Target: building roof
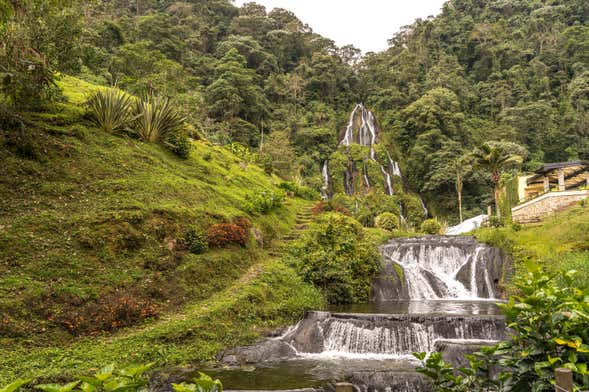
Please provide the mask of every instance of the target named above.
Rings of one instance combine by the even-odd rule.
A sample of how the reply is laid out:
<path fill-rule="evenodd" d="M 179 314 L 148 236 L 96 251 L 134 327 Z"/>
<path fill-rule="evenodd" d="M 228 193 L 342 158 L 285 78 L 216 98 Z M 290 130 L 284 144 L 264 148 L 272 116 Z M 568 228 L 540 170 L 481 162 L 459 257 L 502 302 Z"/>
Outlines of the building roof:
<path fill-rule="evenodd" d="M 556 163 L 548 163 L 544 164 L 544 165 L 534 173 L 540 174 L 544 174 L 551 171 L 558 169 L 574 167 L 585 167 L 589 168 L 589 161 L 584 161 L 579 160 L 579 161 L 562 162 Z"/>
<path fill-rule="evenodd" d="M 589 168 L 589 161 L 575 161 L 544 164 L 540 169 L 535 172 L 536 174 L 526 180 L 528 185 L 543 183 L 543 177 L 548 177 L 552 181 L 558 181 L 558 174 L 557 170 L 563 170 L 564 172 L 565 181 L 570 181 L 576 184 L 586 181 L 584 174 Z"/>

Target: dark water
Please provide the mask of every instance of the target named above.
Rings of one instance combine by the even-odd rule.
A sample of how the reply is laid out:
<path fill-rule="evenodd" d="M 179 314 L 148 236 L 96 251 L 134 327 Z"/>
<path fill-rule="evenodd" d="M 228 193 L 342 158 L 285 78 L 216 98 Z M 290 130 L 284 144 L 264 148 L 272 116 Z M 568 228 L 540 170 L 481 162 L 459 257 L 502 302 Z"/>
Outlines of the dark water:
<path fill-rule="evenodd" d="M 416 392 L 424 392 L 432 390 L 415 371 L 416 361 L 410 358 L 382 359 L 368 355 L 356 357 L 321 356 L 308 355 L 276 363 L 259 363 L 253 366 L 200 369 L 206 373 L 221 380 L 225 390 L 248 390 L 252 391 L 269 390 L 285 390 L 315 388 L 321 389 L 335 382 L 350 381 L 357 385 L 370 386 L 373 391 Z M 413 315 L 486 316 L 501 315 L 500 309 L 494 301 L 473 301 L 430 300 L 426 301 L 407 301 L 376 303 L 331 307 L 329 311 L 335 313 L 375 314 L 409 314 Z"/>
<path fill-rule="evenodd" d="M 370 375 L 376 373 L 385 373 L 389 375 L 398 375 L 398 378 L 404 378 L 408 374 L 413 374 L 414 365 L 406 361 L 398 360 L 391 360 L 351 359 L 342 359 L 320 360 L 306 359 L 294 360 L 248 368 L 206 369 L 206 373 L 221 380 L 225 389 L 252 390 L 282 390 L 312 388 L 323 388 L 329 383 L 347 380 L 353 375 L 360 378 L 364 375 Z"/>
<path fill-rule="evenodd" d="M 463 301 L 441 300 L 427 300 L 425 301 L 397 301 L 339 306 L 333 306 L 328 309 L 332 312 L 343 313 L 389 314 L 418 314 L 441 315 L 455 315 L 459 316 L 478 315 L 502 315 L 501 310 L 497 304 L 497 301 Z"/>

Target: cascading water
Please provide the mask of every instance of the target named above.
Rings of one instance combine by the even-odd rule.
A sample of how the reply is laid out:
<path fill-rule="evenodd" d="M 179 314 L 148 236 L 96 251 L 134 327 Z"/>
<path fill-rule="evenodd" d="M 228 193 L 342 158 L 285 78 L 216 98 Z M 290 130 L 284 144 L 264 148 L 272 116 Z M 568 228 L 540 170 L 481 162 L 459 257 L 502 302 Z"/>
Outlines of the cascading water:
<path fill-rule="evenodd" d="M 457 237 L 430 236 L 426 237 L 408 238 L 394 240 L 381 247 L 384 262 L 383 273 L 374 286 L 375 299 L 383 301 L 390 300 L 428 300 L 451 299 L 470 300 L 493 299 L 498 291 L 497 285 L 501 278 L 504 256 L 500 250 L 480 244 L 470 237 Z M 396 281 L 393 285 L 392 275 Z"/>
<path fill-rule="evenodd" d="M 381 247 L 383 271 L 373 286 L 373 303 L 367 312 L 360 308 L 348 309 L 349 313 L 312 311 L 305 318 L 278 337 L 265 339 L 257 344 L 228 353 L 224 359 L 225 364 L 255 364 L 262 362 L 307 364 L 313 374 L 319 369 L 329 369 L 322 380 L 334 382 L 350 379 L 360 390 L 408 392 L 431 392 L 431 387 L 426 380 L 414 371 L 415 362 L 411 353 L 439 350 L 445 358 L 460 358 L 463 354 L 485 345 L 491 345 L 507 337 L 504 317 L 498 314 L 496 305 L 487 301 L 499 293 L 497 284 L 504 268 L 504 255 L 500 250 L 480 244 L 470 237 L 426 236 L 428 237 L 396 239 Z M 243 377 L 251 378 L 249 373 Z"/>

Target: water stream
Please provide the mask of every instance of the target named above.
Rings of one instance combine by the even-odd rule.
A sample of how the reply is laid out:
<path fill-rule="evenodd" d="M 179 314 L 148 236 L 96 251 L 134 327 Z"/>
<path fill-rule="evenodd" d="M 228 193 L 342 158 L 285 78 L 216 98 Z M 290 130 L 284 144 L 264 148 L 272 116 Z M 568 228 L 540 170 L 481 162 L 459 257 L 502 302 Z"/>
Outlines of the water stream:
<path fill-rule="evenodd" d="M 392 240 L 380 248 L 383 266 L 382 273 L 373 284 L 372 303 L 334 307 L 326 311 L 309 312 L 300 322 L 274 337 L 265 339 L 252 346 L 235 349 L 224 354 L 222 361 L 229 368 L 213 369 L 212 373 L 223 380 L 227 389 L 277 390 L 305 388 L 323 388 L 329 382 L 350 381 L 363 391 L 431 392 L 428 381 L 414 371 L 416 363 L 411 353 L 439 351 L 452 358 L 484 345 L 491 345 L 507 337 L 504 319 L 495 303 L 501 292 L 499 283 L 506 259 L 500 250 L 480 244 L 470 237 L 427 236 Z"/>

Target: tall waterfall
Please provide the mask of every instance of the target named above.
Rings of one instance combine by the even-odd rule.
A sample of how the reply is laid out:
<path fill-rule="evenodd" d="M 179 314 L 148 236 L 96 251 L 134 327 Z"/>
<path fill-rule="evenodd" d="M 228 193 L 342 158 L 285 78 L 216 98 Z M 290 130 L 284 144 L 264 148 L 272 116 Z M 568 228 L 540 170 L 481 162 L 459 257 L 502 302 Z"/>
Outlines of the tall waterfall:
<path fill-rule="evenodd" d="M 471 300 L 492 299 L 496 296 L 503 266 L 504 254 L 498 249 L 480 244 L 470 237 L 457 237 L 429 236 L 428 237 L 408 238 L 394 240 L 381 247 L 383 258 L 383 273 L 374 286 L 374 297 L 381 301 L 402 299 L 409 300 L 453 299 Z"/>
<path fill-rule="evenodd" d="M 375 146 L 377 145 L 380 131 L 374 114 L 362 104 L 357 104 L 351 112 L 344 134 L 340 142 L 340 146 L 349 146 L 353 144 L 357 144 L 370 148 L 367 159 L 377 163 L 377 156 Z M 344 183 L 343 187 L 346 194 L 351 195 L 358 191 L 358 186 L 362 185 L 365 190 L 372 188 L 376 184 L 381 183 L 386 194 L 390 195 L 394 195 L 393 182 L 402 179 L 402 174 L 398 163 L 387 153 L 388 159 L 388 163 L 384 162 L 378 163 L 382 176 L 382 180 L 369 177 L 366 166 L 358 168 L 352 162 L 344 173 L 343 178 Z M 329 179 L 329 168 L 324 164 L 322 171 L 324 183 L 323 188 L 327 197 L 332 184 L 328 184 Z M 355 179 L 361 177 L 360 182 Z"/>

